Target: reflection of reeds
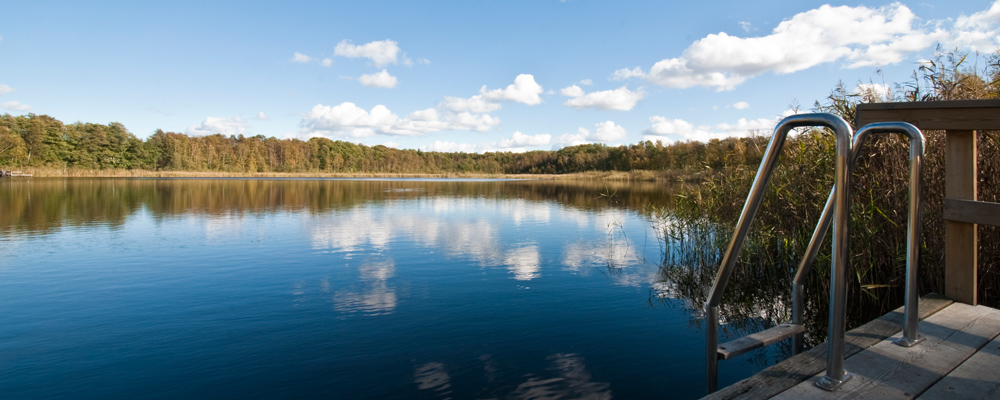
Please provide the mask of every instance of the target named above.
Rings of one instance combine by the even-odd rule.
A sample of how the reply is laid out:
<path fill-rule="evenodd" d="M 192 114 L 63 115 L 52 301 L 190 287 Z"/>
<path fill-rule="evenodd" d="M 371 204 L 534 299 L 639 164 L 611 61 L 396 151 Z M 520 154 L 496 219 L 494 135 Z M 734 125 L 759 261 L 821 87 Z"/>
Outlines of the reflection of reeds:
<path fill-rule="evenodd" d="M 194 177 L 265 178 L 284 177 L 295 178 L 312 177 L 335 178 L 428 178 L 507 179 L 560 180 L 604 181 L 613 182 L 673 182 L 698 179 L 697 175 L 686 171 L 672 170 L 591 171 L 560 174 L 518 174 L 467 172 L 427 173 L 399 173 L 365 172 L 346 173 L 334 172 L 257 172 L 203 171 L 157 170 L 110 168 L 104 169 L 69 168 L 42 166 L 16 167 L 36 177 L 121 177 Z M 11 169 L 9 166 L 1 169 Z"/>

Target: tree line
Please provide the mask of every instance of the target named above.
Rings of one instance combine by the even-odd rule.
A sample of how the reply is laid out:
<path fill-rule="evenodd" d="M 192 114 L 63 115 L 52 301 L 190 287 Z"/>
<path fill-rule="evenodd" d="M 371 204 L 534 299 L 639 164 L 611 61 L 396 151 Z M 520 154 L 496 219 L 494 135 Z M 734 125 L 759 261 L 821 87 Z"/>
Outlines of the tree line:
<path fill-rule="evenodd" d="M 647 141 L 631 145 L 609 146 L 602 144 L 583 144 L 550 151 L 467 153 L 447 153 L 364 145 L 318 137 L 303 141 L 299 139 L 278 139 L 274 137 L 212 134 L 203 137 L 158 130 L 147 139 L 139 139 L 120 123 L 101 124 L 80 122 L 66 124 L 51 116 L 30 114 L 14 116 L 0 114 L 0 167 L 48 167 L 90 169 L 131 169 L 177 171 L 212 171 L 246 173 L 270 172 L 381 173 L 434 173 L 541 174 L 557 174 L 589 171 L 676 170 L 700 170 L 706 168 L 719 168 L 734 161 L 753 163 L 759 162 L 760 137 L 715 139 L 705 143 L 688 141 L 669 144 Z"/>

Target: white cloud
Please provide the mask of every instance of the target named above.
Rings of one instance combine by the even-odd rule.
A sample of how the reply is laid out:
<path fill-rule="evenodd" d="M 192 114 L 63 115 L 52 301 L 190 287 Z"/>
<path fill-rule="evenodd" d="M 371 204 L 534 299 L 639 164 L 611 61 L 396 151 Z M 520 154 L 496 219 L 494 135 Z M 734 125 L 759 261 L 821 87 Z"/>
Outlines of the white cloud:
<path fill-rule="evenodd" d="M 586 95 L 583 89 L 576 85 L 572 85 L 572 86 L 561 89 L 560 92 L 563 95 L 569 97 L 580 97 Z"/>
<path fill-rule="evenodd" d="M 29 111 L 33 108 L 28 105 L 22 104 L 18 101 L 7 101 L 9 102 L 0 103 L 0 107 L 10 111 L 22 112 Z"/>
<path fill-rule="evenodd" d="M 367 58 L 373 62 L 377 68 L 381 68 L 389 64 L 394 64 L 398 63 L 400 49 L 397 42 L 388 39 L 386 40 L 370 42 L 362 45 L 354 45 L 348 40 L 344 40 L 337 44 L 335 48 L 335 55 L 350 58 Z"/>
<path fill-rule="evenodd" d="M 2 95 L 13 92 L 16 90 L 5 84 L 1 84 L 3 85 L 0 85 L 0 95 Z"/>
<path fill-rule="evenodd" d="M 503 89 L 488 90 L 485 85 L 481 87 L 480 93 L 467 99 L 463 98 L 447 96 L 440 106 L 454 112 L 462 112 L 485 113 L 498 110 L 503 107 L 498 101 L 508 101 L 534 105 L 541 103 L 540 95 L 544 90 L 534 79 L 533 75 L 527 74 L 521 74 L 516 77 L 514 83 Z"/>
<path fill-rule="evenodd" d="M 937 40 L 946 39 L 946 33 L 939 30 L 927 32 L 915 27 L 917 19 L 909 8 L 897 2 L 881 8 L 855 7 L 825 5 L 796 15 L 782 22 L 768 36 L 741 38 L 723 32 L 706 36 L 690 45 L 681 56 L 662 60 L 654 64 L 647 74 L 639 68 L 617 70 L 613 76 L 616 80 L 640 76 L 662 87 L 683 88 L 698 86 L 728 91 L 750 78 L 767 72 L 785 74 L 840 60 L 846 61 L 848 68 L 899 63 L 909 53 L 929 47 Z"/>
<path fill-rule="evenodd" d="M 624 128 L 611 121 L 607 121 L 605 122 L 596 124 L 594 134 L 591 138 L 598 141 L 605 142 L 619 141 L 625 138 L 626 132 Z"/>
<path fill-rule="evenodd" d="M 291 61 L 293 62 L 300 63 L 305 63 L 310 62 L 312 58 L 310 56 L 297 52 L 295 52 Z"/>
<path fill-rule="evenodd" d="M 388 141 L 384 141 L 386 142 L 382 142 L 381 145 L 392 148 L 397 148 L 397 150 L 400 146 L 400 144 L 396 142 Z"/>
<path fill-rule="evenodd" d="M 510 101 L 530 105 L 536 105 L 541 103 L 541 99 L 539 95 L 543 93 L 543 88 L 535 80 L 532 74 L 520 74 L 515 79 L 513 84 L 509 85 L 504 89 L 487 90 L 485 85 L 480 89 L 480 93 L 485 99 Z"/>
<path fill-rule="evenodd" d="M 321 65 L 324 67 L 329 67 L 332 65 L 333 61 L 333 60 L 329 58 L 325 58 L 321 61 Z"/>
<path fill-rule="evenodd" d="M 740 21 L 738 24 L 740 25 L 741 29 L 745 30 L 744 31 L 749 33 L 751 31 L 752 27 L 750 22 L 744 21 Z"/>
<path fill-rule="evenodd" d="M 502 139 L 498 142 L 488 142 L 476 144 L 466 143 L 461 143 L 436 140 L 431 144 L 420 148 L 425 151 L 456 152 L 473 153 L 496 152 L 523 152 L 531 150 L 540 146 L 544 146 L 551 143 L 551 135 L 547 134 L 527 135 L 517 131 L 511 137 Z"/>
<path fill-rule="evenodd" d="M 400 118 L 383 105 L 376 105 L 368 112 L 349 101 L 336 106 L 315 105 L 301 120 L 301 133 L 312 136 L 321 135 L 345 135 L 356 138 L 371 136 L 377 134 L 410 136 L 445 130 L 457 130 L 486 131 L 499 124 L 500 120 L 487 114 L 455 113 L 441 113 L 435 109 L 418 110 L 404 118 Z"/>
<path fill-rule="evenodd" d="M 565 146 L 572 146 L 589 143 L 591 142 L 588 139 L 590 132 L 586 129 L 582 127 L 578 129 L 576 134 L 566 134 L 562 135 L 557 139 L 557 143 L 559 143 Z"/>
<path fill-rule="evenodd" d="M 579 109 L 592 108 L 590 109 L 613 110 L 628 111 L 635 107 L 636 103 L 644 97 L 641 90 L 633 92 L 623 86 L 617 89 L 611 90 L 592 92 L 586 95 L 580 87 L 574 85 L 570 87 L 562 89 L 562 94 L 573 98 L 565 102 L 564 105 L 572 108 Z"/>
<path fill-rule="evenodd" d="M 261 120 L 270 120 L 270 118 L 262 111 L 260 111 L 254 118 L 254 119 Z"/>
<path fill-rule="evenodd" d="M 548 145 L 551 141 L 551 135 L 547 134 L 529 135 L 524 134 L 519 131 L 516 131 L 511 138 L 501 140 L 496 146 L 505 149 L 518 148 L 535 147 L 544 145 Z"/>
<path fill-rule="evenodd" d="M 210 135 L 218 133 L 226 136 L 235 135 L 240 135 L 245 133 L 249 127 L 241 117 L 227 118 L 211 117 L 207 117 L 201 124 L 193 125 L 187 129 L 186 134 L 193 136 L 201 136 Z"/>
<path fill-rule="evenodd" d="M 982 52 L 994 52 L 1000 42 L 1000 1 L 996 1 L 988 9 L 970 16 L 961 16 L 956 20 L 951 37 L 946 44 L 946 48 L 956 48 Z"/>
<path fill-rule="evenodd" d="M 884 101 L 892 98 L 892 93 L 890 88 L 888 85 L 875 83 L 859 83 L 853 93 L 867 99 L 866 102 L 870 100 L 875 100 Z"/>
<path fill-rule="evenodd" d="M 571 146 L 596 142 L 608 142 L 619 141 L 625 138 L 626 134 L 626 130 L 612 121 L 604 121 L 606 122 L 596 123 L 592 135 L 589 130 L 579 127 L 576 134 L 565 134 L 560 136 L 556 141 L 563 146 Z"/>
<path fill-rule="evenodd" d="M 646 76 L 645 72 L 642 71 L 641 67 L 637 66 L 632 69 L 624 68 L 615 71 L 610 79 L 617 81 L 623 80 L 635 77 L 641 78 L 645 78 Z"/>
<path fill-rule="evenodd" d="M 579 82 L 580 85 L 588 86 L 593 84 L 593 83 L 592 79 L 584 79 Z"/>
<path fill-rule="evenodd" d="M 738 110 L 742 110 L 747 109 L 750 107 L 748 102 L 742 101 L 730 105 L 734 108 Z"/>
<path fill-rule="evenodd" d="M 389 74 L 386 69 L 382 69 L 381 71 L 373 74 L 366 74 L 361 76 L 359 80 L 365 87 L 380 88 L 394 88 L 398 82 L 396 77 Z"/>
<path fill-rule="evenodd" d="M 706 142 L 712 139 L 722 139 L 728 137 L 746 137 L 753 131 L 768 132 L 772 131 L 775 125 L 784 117 L 792 114 L 791 109 L 782 115 L 774 118 L 761 118 L 749 120 L 744 118 L 739 119 L 736 123 L 720 123 L 714 126 L 707 125 L 697 126 L 681 119 L 670 119 L 660 116 L 650 117 L 651 126 L 643 131 L 644 135 L 643 141 L 659 141 L 666 144 L 678 141 L 695 141 Z"/>
<path fill-rule="evenodd" d="M 476 152 L 476 145 L 472 144 L 463 144 L 445 141 L 436 140 L 429 145 L 421 147 L 424 151 L 439 152 L 458 152 L 471 153 Z"/>
<path fill-rule="evenodd" d="M 454 112 L 460 112 L 467 111 L 475 113 L 486 113 L 498 110 L 502 107 L 499 103 L 493 102 L 485 99 L 480 95 L 476 95 L 468 99 L 446 96 L 444 102 L 440 105 Z"/>

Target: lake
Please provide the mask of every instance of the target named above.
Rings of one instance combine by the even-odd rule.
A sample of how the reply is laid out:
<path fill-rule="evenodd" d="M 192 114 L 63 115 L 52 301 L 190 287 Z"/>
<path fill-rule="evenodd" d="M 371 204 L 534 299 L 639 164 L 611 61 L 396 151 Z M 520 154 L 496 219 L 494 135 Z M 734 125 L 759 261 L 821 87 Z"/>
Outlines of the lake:
<path fill-rule="evenodd" d="M 671 191 L 659 185 L 505 180 L 352 179 L 51 179 L 0 179 L 0 392 L 4 398 L 456 398 L 694 398 L 704 395 L 704 331 L 686 301 L 673 298 L 658 276 L 666 247 L 657 223 L 644 212 L 647 206 L 670 206 Z M 726 385 L 762 369 L 760 354 L 720 363 L 720 383 Z"/>

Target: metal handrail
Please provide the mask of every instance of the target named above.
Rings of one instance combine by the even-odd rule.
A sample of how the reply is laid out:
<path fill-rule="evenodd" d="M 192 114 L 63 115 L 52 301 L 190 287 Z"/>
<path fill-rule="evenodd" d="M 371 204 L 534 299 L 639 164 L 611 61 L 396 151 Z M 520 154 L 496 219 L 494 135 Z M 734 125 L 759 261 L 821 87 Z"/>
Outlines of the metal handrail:
<path fill-rule="evenodd" d="M 836 154 L 834 178 L 834 219 L 831 288 L 831 320 L 829 334 L 830 346 L 827 375 L 822 379 L 837 386 L 851 377 L 843 368 L 843 360 L 846 308 L 846 271 L 848 256 L 848 232 L 847 215 L 849 192 L 848 180 L 850 165 L 852 130 L 849 124 L 841 118 L 827 113 L 814 113 L 789 116 L 778 123 L 766 150 L 743 209 L 733 237 L 726 251 L 719 269 L 710 295 L 705 305 L 706 315 L 707 357 L 707 386 L 709 394 L 716 390 L 718 382 L 718 340 L 719 304 L 736 262 L 737 254 L 745 239 L 752 221 L 759 207 L 762 197 L 788 133 L 792 129 L 797 127 L 822 126 L 832 129 L 836 139 Z"/>
<path fill-rule="evenodd" d="M 909 206 L 907 233 L 906 281 L 905 288 L 906 293 L 903 337 L 896 340 L 897 344 L 908 347 L 915 345 L 922 340 L 918 335 L 917 330 L 919 319 L 918 305 L 919 301 L 917 286 L 918 258 L 921 224 L 919 219 L 922 209 L 921 186 L 922 161 L 925 150 L 925 139 L 920 130 L 911 124 L 903 122 L 868 123 L 855 134 L 852 147 L 851 166 L 856 165 L 862 145 L 871 133 L 899 133 L 909 138 L 910 152 Z M 804 285 L 828 229 L 833 212 L 832 203 L 834 193 L 832 189 L 831 192 L 795 277 L 793 287 L 793 324 L 803 324 L 804 294 Z M 803 333 L 795 335 L 793 348 L 796 354 L 803 350 Z"/>

